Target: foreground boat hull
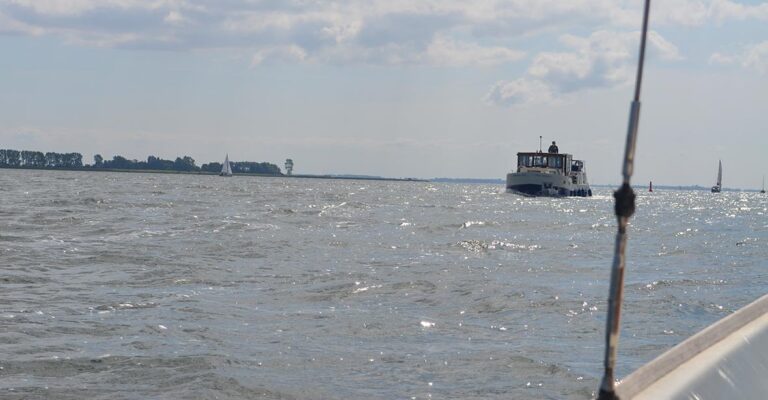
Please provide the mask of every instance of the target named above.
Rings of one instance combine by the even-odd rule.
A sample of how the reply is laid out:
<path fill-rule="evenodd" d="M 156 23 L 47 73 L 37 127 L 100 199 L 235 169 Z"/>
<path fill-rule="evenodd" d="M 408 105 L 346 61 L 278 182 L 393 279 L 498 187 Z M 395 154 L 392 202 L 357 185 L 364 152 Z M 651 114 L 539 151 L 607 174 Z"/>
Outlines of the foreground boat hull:
<path fill-rule="evenodd" d="M 506 187 L 506 192 L 536 197 L 567 197 L 571 196 L 584 197 L 592 196 L 592 191 L 588 184 L 574 184 L 569 177 L 563 175 L 531 172 L 526 172 L 522 173 L 513 173 L 507 174 Z"/>
<path fill-rule="evenodd" d="M 768 294 L 705 329 L 634 372 L 619 384 L 616 391 L 619 399 L 752 399 L 765 399 L 768 392 L 768 344 Z"/>

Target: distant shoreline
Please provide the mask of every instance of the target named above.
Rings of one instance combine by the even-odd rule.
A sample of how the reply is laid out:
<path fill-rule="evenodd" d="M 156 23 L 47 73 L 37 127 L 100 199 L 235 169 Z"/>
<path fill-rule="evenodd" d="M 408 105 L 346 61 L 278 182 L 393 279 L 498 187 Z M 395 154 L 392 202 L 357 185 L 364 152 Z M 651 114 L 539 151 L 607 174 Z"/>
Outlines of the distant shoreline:
<path fill-rule="evenodd" d="M 54 168 L 26 167 L 20 167 L 0 166 L 0 169 L 21 170 L 60 171 L 85 172 L 107 172 L 130 173 L 169 174 L 200 175 L 217 176 L 220 175 L 216 172 L 200 171 L 159 170 L 145 169 L 121 169 L 99 168 L 66 168 L 58 167 Z M 241 176 L 254 177 L 282 178 L 330 179 L 335 180 L 356 180 L 379 181 L 412 182 L 430 182 L 428 180 L 413 178 L 393 178 L 370 176 L 336 175 L 320 175 L 298 174 L 291 175 L 279 174 L 237 173 L 233 177 Z"/>

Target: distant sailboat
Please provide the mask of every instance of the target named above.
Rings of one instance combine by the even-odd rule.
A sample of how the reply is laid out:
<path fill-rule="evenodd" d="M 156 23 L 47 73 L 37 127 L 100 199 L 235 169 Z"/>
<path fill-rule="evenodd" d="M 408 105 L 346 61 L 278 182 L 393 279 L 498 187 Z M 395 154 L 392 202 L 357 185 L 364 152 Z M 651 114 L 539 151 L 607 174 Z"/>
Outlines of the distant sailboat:
<path fill-rule="evenodd" d="M 228 159 L 228 153 L 225 157 L 224 163 L 223 163 L 221 172 L 220 172 L 219 176 L 231 177 L 233 175 L 232 172 L 230 163 Z"/>
<path fill-rule="evenodd" d="M 649 187 L 649 192 L 653 192 L 652 180 L 651 182 L 650 180 Z"/>
<path fill-rule="evenodd" d="M 762 187 L 761 191 L 759 192 L 765 194 L 766 193 L 765 188 L 765 176 L 763 176 Z"/>
<path fill-rule="evenodd" d="M 711 192 L 714 193 L 720 193 L 722 188 L 722 165 L 721 161 L 719 161 L 719 165 L 718 172 L 717 181 L 716 185 L 711 188 Z"/>

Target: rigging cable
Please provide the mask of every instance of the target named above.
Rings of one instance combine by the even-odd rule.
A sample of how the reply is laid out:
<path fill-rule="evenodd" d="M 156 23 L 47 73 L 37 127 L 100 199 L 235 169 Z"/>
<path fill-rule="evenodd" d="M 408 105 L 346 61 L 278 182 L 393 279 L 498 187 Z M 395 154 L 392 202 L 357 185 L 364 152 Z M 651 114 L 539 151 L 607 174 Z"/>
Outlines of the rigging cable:
<path fill-rule="evenodd" d="M 619 334 L 625 264 L 625 252 L 627 240 L 627 225 L 635 210 L 635 194 L 630 185 L 630 180 L 633 173 L 635 152 L 638 129 L 640 109 L 640 97 L 647 33 L 650 0 L 645 0 L 643 20 L 634 98 L 631 104 L 630 114 L 622 172 L 623 182 L 621 186 L 614 194 L 616 200 L 615 209 L 618 225 L 612 269 L 606 326 L 604 369 L 604 373 L 599 391 L 598 400 L 618 400 L 615 390 L 615 382 L 614 371 Z"/>

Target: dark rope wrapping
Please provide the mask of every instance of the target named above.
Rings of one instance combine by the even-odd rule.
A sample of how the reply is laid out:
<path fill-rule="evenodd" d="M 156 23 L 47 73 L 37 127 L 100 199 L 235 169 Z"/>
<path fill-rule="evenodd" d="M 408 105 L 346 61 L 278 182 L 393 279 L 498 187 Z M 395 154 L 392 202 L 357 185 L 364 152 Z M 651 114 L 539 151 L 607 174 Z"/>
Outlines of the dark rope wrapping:
<path fill-rule="evenodd" d="M 635 200 L 636 196 L 632 188 L 628 183 L 624 183 L 613 195 L 616 200 L 615 205 L 615 212 L 617 217 L 622 217 L 629 218 L 635 213 Z"/>

